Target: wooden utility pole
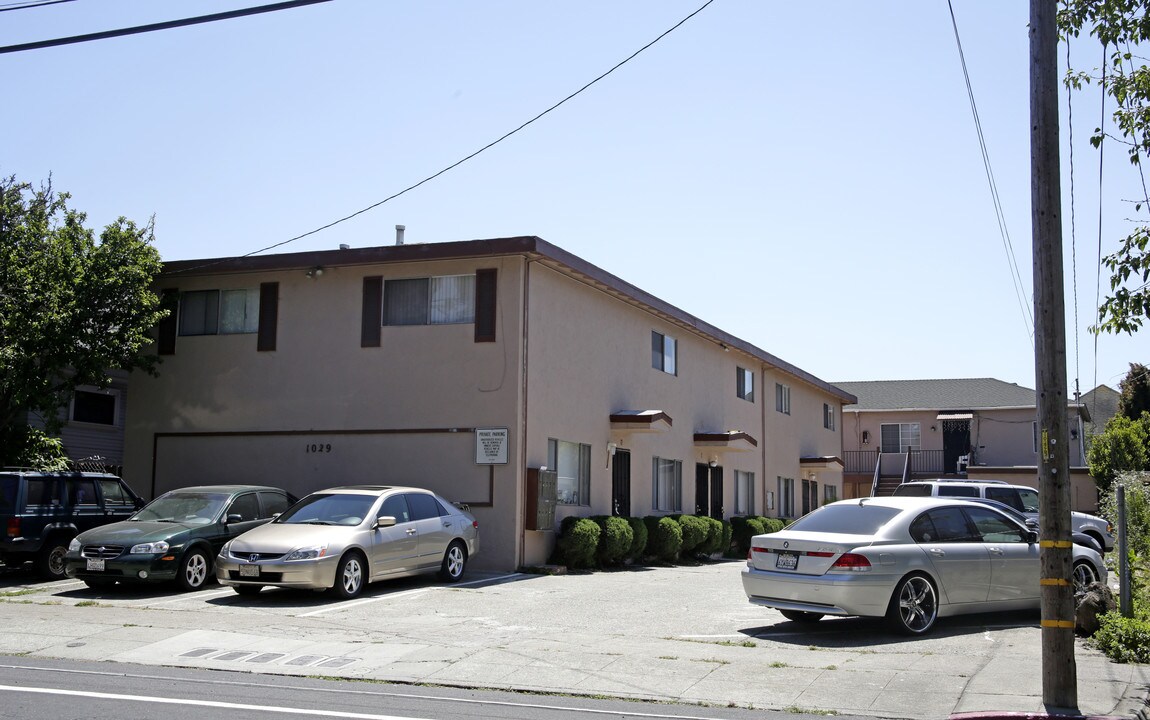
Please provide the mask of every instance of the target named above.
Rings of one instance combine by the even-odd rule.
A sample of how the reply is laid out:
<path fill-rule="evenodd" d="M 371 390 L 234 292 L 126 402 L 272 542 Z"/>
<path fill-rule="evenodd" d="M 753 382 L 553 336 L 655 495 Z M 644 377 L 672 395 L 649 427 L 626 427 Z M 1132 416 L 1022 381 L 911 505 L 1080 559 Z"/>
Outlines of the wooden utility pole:
<path fill-rule="evenodd" d="M 1074 644 L 1075 606 L 1071 581 L 1072 559 L 1067 411 L 1066 342 L 1062 249 L 1059 138 L 1056 0 L 1030 0 L 1032 206 L 1036 400 L 1039 441 L 1038 480 L 1042 502 L 1040 528 L 1042 675 L 1043 700 L 1048 712 L 1078 714 L 1077 683 Z"/>

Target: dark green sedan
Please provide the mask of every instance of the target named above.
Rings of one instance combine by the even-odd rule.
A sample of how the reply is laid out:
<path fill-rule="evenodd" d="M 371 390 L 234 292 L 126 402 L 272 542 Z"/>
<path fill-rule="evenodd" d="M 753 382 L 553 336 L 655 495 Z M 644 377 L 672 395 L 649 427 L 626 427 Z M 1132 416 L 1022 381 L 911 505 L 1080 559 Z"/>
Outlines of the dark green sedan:
<path fill-rule="evenodd" d="M 65 559 L 67 577 L 80 579 L 92 588 L 108 587 L 116 583 L 174 582 L 185 591 L 198 590 L 213 574 L 214 559 L 224 543 L 244 532 L 269 521 L 297 499 L 283 490 L 273 487 L 238 485 L 216 485 L 184 488 L 163 494 L 124 521 L 107 524 L 79 534 L 71 541 Z"/>

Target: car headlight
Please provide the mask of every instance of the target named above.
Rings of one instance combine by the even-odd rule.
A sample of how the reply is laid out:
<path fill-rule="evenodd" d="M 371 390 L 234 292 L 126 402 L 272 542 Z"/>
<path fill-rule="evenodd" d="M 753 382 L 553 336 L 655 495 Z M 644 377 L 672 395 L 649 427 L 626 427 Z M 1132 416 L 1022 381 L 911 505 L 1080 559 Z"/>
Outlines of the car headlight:
<path fill-rule="evenodd" d="M 294 550 L 285 557 L 285 561 L 308 560 L 317 559 L 326 555 L 327 545 L 316 546 L 301 548 Z"/>
<path fill-rule="evenodd" d="M 169 549 L 169 543 L 165 541 L 157 541 L 159 542 L 145 543 L 134 545 L 130 550 L 130 554 L 158 554 L 167 552 Z"/>
<path fill-rule="evenodd" d="M 68 552 L 80 552 L 82 545 L 78 538 L 73 538 L 70 542 L 68 548 Z"/>
<path fill-rule="evenodd" d="M 221 548 L 218 555 L 225 557 L 230 557 L 230 551 L 231 541 L 227 541 Z"/>

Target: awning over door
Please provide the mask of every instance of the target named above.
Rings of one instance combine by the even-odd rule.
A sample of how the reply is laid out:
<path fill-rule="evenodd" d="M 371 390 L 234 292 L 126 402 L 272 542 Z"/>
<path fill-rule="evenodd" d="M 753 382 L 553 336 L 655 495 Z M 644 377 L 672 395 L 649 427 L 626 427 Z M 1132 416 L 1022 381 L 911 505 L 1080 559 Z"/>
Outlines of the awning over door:
<path fill-rule="evenodd" d="M 661 410 L 625 410 L 610 414 L 610 426 L 613 431 L 636 432 L 660 432 L 670 429 L 673 423 L 672 418 Z"/>
<path fill-rule="evenodd" d="M 935 419 L 942 421 L 949 420 L 971 420 L 973 417 L 973 413 L 969 412 L 940 412 Z"/>
<path fill-rule="evenodd" d="M 737 431 L 721 431 L 717 432 L 699 433 L 694 434 L 694 445 L 698 447 L 720 448 L 731 451 L 750 451 L 757 447 L 757 440 L 745 432 Z"/>

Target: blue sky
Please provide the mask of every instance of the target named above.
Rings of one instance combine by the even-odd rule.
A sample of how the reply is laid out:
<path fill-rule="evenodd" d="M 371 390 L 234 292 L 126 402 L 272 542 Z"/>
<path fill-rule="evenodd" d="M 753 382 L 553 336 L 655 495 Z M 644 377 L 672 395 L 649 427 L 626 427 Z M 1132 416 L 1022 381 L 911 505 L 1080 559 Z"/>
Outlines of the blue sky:
<path fill-rule="evenodd" d="M 954 9 L 1021 286 L 1017 290 L 988 185 L 946 0 L 800 3 L 760 0 L 716 0 L 690 20 L 591 88 L 481 155 L 398 199 L 272 252 L 386 245 L 404 223 L 409 244 L 534 234 L 828 381 L 989 377 L 1034 387 L 1031 298 L 1028 2 L 953 0 Z M 165 260 L 234 256 L 274 245 L 379 202 L 483 147 L 580 88 L 702 6 L 705 0 L 414 1 L 336 0 L 304 8 L 142 35 L 1 55 L 6 91 L 0 173 L 35 182 L 49 177 L 98 228 L 122 215 L 140 221 L 155 217 L 157 247 Z M 1096 92 L 1074 98 L 1075 242 L 1071 243 L 1069 174 L 1063 177 L 1068 381 L 1085 391 L 1102 382 L 1116 388 L 1132 361 L 1150 364 L 1150 328 L 1135 336 L 1089 335 L 1096 292 L 1109 286 L 1098 270 L 1100 216 L 1103 256 L 1132 228 L 1139 180 L 1117 145 L 1108 145 L 1099 208 L 1099 156 L 1087 141 L 1102 112 Z M 265 3 L 81 0 L 0 15 L 0 44 L 8 45 L 188 17 Z M 1076 68 L 1094 69 L 1102 57 L 1096 44 L 1083 39 L 1070 47 Z M 1064 126 L 1062 163 L 1069 167 L 1070 141 Z"/>

